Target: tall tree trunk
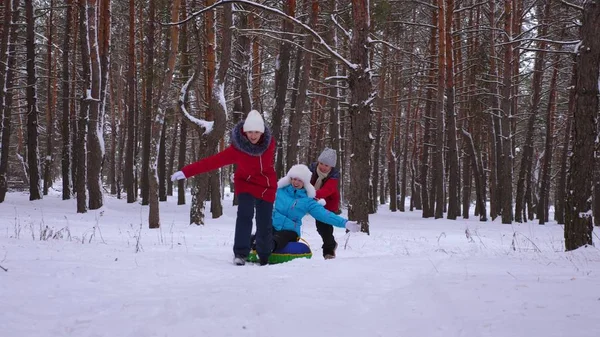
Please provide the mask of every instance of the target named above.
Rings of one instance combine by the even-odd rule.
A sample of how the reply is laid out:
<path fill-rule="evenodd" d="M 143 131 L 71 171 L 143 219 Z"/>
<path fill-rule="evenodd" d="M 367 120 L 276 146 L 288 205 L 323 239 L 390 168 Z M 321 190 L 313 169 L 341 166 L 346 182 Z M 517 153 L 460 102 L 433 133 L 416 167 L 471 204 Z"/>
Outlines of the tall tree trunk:
<path fill-rule="evenodd" d="M 573 151 L 570 147 L 571 143 L 571 133 L 573 121 L 572 120 L 574 113 L 576 101 L 576 94 L 575 87 L 577 80 L 578 73 L 577 66 L 577 62 L 573 62 L 569 87 L 569 96 L 568 109 L 565 122 L 565 129 L 561 152 L 560 169 L 557 186 L 556 185 L 555 208 L 555 219 L 558 224 L 565 224 L 565 217 L 567 178 L 567 169 L 570 151 Z"/>
<path fill-rule="evenodd" d="M 262 66 L 261 53 L 259 47 L 259 42 L 256 36 L 251 40 L 252 44 L 252 54 L 251 70 L 252 98 L 253 106 L 262 111 L 262 106 L 260 98 L 261 96 L 261 72 Z M 256 22 L 260 20 L 260 16 L 253 15 L 249 15 L 249 23 L 250 29 L 256 29 L 261 26 L 260 22 Z"/>
<path fill-rule="evenodd" d="M 297 87 L 298 91 L 296 101 L 290 116 L 290 131 L 288 134 L 288 139 L 286 155 L 287 156 L 286 160 L 288 168 L 298 163 L 298 153 L 300 137 L 300 127 L 301 127 L 310 79 L 310 75 L 312 67 L 312 53 L 308 52 L 303 55 L 302 62 L 302 70 L 300 80 Z M 316 27 L 319 11 L 318 0 L 312 0 L 311 4 L 309 26 Z M 312 50 L 313 39 L 313 35 L 306 35 L 303 48 L 307 50 Z"/>
<path fill-rule="evenodd" d="M 136 29 L 135 24 L 135 0 L 129 0 L 129 34 L 128 49 L 127 92 L 127 121 L 126 125 L 127 139 L 124 173 L 123 174 L 125 188 L 127 195 L 127 203 L 133 203 L 136 199 L 134 165 L 136 142 L 135 143 L 136 126 L 135 119 L 136 111 L 136 67 L 135 46 L 136 42 L 135 33 Z"/>
<path fill-rule="evenodd" d="M 432 196 L 429 195 L 429 187 L 428 182 L 429 178 L 430 146 L 432 136 L 431 127 L 431 121 L 433 117 L 433 88 L 435 81 L 435 69 L 431 64 L 429 69 L 427 90 L 423 126 L 423 143 L 421 160 L 420 175 L 421 201 L 423 210 L 422 217 L 427 218 L 434 216 L 434 210 L 432 206 Z M 432 19 L 431 32 L 429 44 L 429 53 L 431 56 L 431 62 L 433 63 L 435 59 L 437 37 L 438 11 L 432 10 Z M 435 4 L 437 0 L 431 0 Z"/>
<path fill-rule="evenodd" d="M 181 49 L 182 53 L 181 60 L 181 75 L 183 80 L 187 81 L 186 88 L 189 89 L 190 83 L 189 71 L 191 66 L 189 59 L 188 34 L 187 25 L 183 25 L 181 29 Z M 187 123 L 183 117 L 180 123 L 181 130 L 179 139 L 178 164 L 178 171 L 182 168 L 186 162 L 187 134 L 187 130 L 188 128 Z M 186 203 L 185 192 L 185 180 L 178 180 L 177 201 L 177 205 L 183 205 Z M 179 99 L 178 106 L 178 110 L 181 114 L 188 103 L 188 90 L 182 90 Z M 187 18 L 186 4 L 186 0 L 182 0 L 182 7 L 185 9 L 181 11 L 182 20 Z"/>
<path fill-rule="evenodd" d="M 152 134 L 152 130 L 154 110 L 154 85 L 155 73 L 154 75 L 155 43 L 156 5 L 154 0 L 149 0 L 148 15 L 146 19 L 146 28 L 144 40 L 146 41 L 145 46 L 146 60 L 145 77 L 144 81 L 145 85 L 144 114 L 142 146 L 141 181 L 141 187 L 142 205 L 149 205 L 150 173 L 150 157 Z"/>
<path fill-rule="evenodd" d="M 26 52 L 27 60 L 26 64 L 27 80 L 26 98 L 27 104 L 27 158 L 29 181 L 30 200 L 38 200 L 42 198 L 40 170 L 38 141 L 39 137 L 38 130 L 38 122 L 39 112 L 37 106 L 37 79 L 35 63 L 35 50 L 36 46 L 35 41 L 35 31 L 34 33 L 35 19 L 34 10 L 32 1 L 25 1 L 26 37 Z"/>
<path fill-rule="evenodd" d="M 51 94 L 56 83 L 54 72 L 52 52 L 54 35 L 53 37 L 54 4 L 54 0 L 50 0 L 50 8 L 48 13 L 47 28 L 47 41 L 46 50 L 47 54 L 46 65 L 48 73 L 46 92 L 47 90 L 46 113 L 46 155 L 44 161 L 44 175 L 43 195 L 47 195 L 49 190 L 52 186 L 52 166 L 54 153 L 53 148 L 54 126 L 55 122 L 54 117 L 55 102 L 56 96 Z"/>
<path fill-rule="evenodd" d="M 549 94 L 546 118 L 546 134 L 544 156 L 542 165 L 542 169 L 540 189 L 540 195 L 538 205 L 537 214 L 538 220 L 540 225 L 548 221 L 548 217 L 550 182 L 550 175 L 552 167 L 553 148 L 554 128 L 554 116 L 556 109 L 557 81 L 560 58 L 559 54 L 556 54 L 553 68 L 553 72 L 549 89 Z"/>
<path fill-rule="evenodd" d="M 157 172 L 159 185 L 158 189 L 159 189 L 158 195 L 159 201 L 167 201 L 166 175 L 166 139 L 167 125 L 166 118 L 164 118 L 163 121 L 162 129 L 160 133 L 160 138 L 158 155 L 157 166 Z M 178 1 L 180 0 L 175 0 L 174 4 Z M 167 111 L 171 110 L 167 107 Z"/>
<path fill-rule="evenodd" d="M 490 29 L 489 66 L 488 80 L 490 85 L 489 92 L 490 109 L 489 112 L 489 156 L 488 165 L 490 172 L 489 178 L 490 214 L 493 221 L 500 213 L 500 200 L 501 200 L 499 184 L 499 178 L 501 175 L 499 161 L 499 157 L 501 153 L 500 121 L 498 117 L 499 113 L 498 90 L 497 60 L 496 49 L 496 29 Z M 488 0 L 490 17 L 489 22 L 490 27 L 496 27 L 496 21 L 495 16 L 496 8 L 494 0 Z"/>
<path fill-rule="evenodd" d="M 593 176 L 593 168 L 595 150 L 596 128 L 598 109 L 598 85 L 600 66 L 600 40 L 596 35 L 600 28 L 600 4 L 593 1 L 585 2 L 580 33 L 582 40 L 578 52 L 577 66 L 576 99 L 573 130 L 573 153 L 571 157 L 566 211 L 564 232 L 566 250 L 570 251 L 586 245 L 593 245 L 592 233 L 593 229 L 590 200 L 592 195 L 591 190 L 591 183 Z"/>
<path fill-rule="evenodd" d="M 388 166 L 388 180 L 390 200 L 389 209 L 391 212 L 395 212 L 399 209 L 403 211 L 405 207 L 398 207 L 398 192 L 396 187 L 397 185 L 397 161 L 394 149 L 394 140 L 396 137 L 396 128 L 398 112 L 399 109 L 398 100 L 393 100 L 392 106 L 391 117 L 389 124 L 390 128 L 386 147 L 386 151 Z M 398 92 L 400 90 L 397 88 L 399 81 L 397 80 L 393 80 L 394 88 L 394 92 Z"/>
<path fill-rule="evenodd" d="M 503 224 L 511 224 L 514 218 L 513 214 L 512 201 L 513 190 L 512 183 L 513 177 L 512 132 L 511 128 L 512 122 L 512 100 L 511 98 L 513 90 L 512 72 L 513 68 L 512 63 L 517 61 L 513 59 L 513 50 L 511 42 L 512 38 L 512 20 L 514 0 L 505 1 L 504 13 L 505 19 L 505 33 L 506 43 L 504 47 L 503 81 L 501 107 L 502 114 L 501 127 L 501 159 L 497 166 L 501 169 L 501 211 Z"/>
<path fill-rule="evenodd" d="M 372 176 L 371 189 L 372 197 L 370 201 L 370 208 L 369 213 L 372 214 L 376 213 L 378 204 L 377 200 L 378 198 L 379 172 L 381 166 L 379 162 L 381 155 L 382 122 L 382 118 L 385 108 L 385 86 L 387 79 L 388 68 L 387 63 L 388 47 L 383 46 L 381 67 L 379 71 L 380 75 L 378 86 L 379 87 L 378 94 L 378 108 L 376 112 L 377 116 L 376 121 L 376 130 L 373 153 L 371 178 Z M 387 40 L 387 28 L 384 32 L 384 40 Z"/>
<path fill-rule="evenodd" d="M 284 114 L 289 77 L 290 65 L 290 57 L 292 49 L 292 45 L 288 42 L 291 37 L 287 33 L 293 32 L 293 24 L 287 20 L 282 20 L 283 32 L 282 37 L 282 41 L 279 48 L 279 53 L 277 57 L 277 66 L 275 70 L 274 87 L 275 100 L 272 112 L 272 137 L 277 141 L 276 160 L 276 170 L 277 176 L 284 176 L 283 153 L 282 128 L 282 122 Z M 286 0 L 283 5 L 283 10 L 289 17 L 295 17 L 296 5 L 296 0 Z"/>
<path fill-rule="evenodd" d="M 112 104 L 106 104 L 109 98 L 114 102 L 114 98 L 109 94 L 110 72 L 110 60 L 111 38 L 111 0 L 100 0 L 99 13 L 98 32 L 99 56 L 100 86 L 99 91 L 100 101 L 98 133 L 99 137 L 103 137 L 104 131 L 104 122 L 107 106 L 112 108 Z M 102 164 L 105 153 L 104 141 L 100 141 L 100 147 L 102 156 L 100 159 Z M 100 165 L 99 180 L 100 187 L 102 187 L 102 169 L 103 165 Z M 115 147 L 110 148 L 114 154 Z M 102 189 L 100 191 L 102 197 Z M 114 184 L 113 182 L 111 189 Z"/>
<path fill-rule="evenodd" d="M 372 93 L 369 56 L 368 35 L 370 31 L 369 4 L 369 0 L 352 0 L 353 31 L 350 48 L 350 58 L 355 67 L 348 70 L 348 76 L 350 95 L 350 105 L 349 110 L 351 125 L 351 136 L 352 140 L 350 162 L 350 183 L 351 189 L 349 197 L 349 218 L 361 224 L 361 231 L 370 233 L 368 211 L 368 202 L 364 195 L 364 191 L 368 191 L 370 168 L 369 162 L 371 143 L 369 135 L 365 130 L 370 130 Z"/>
<path fill-rule="evenodd" d="M 482 173 L 483 167 L 479 162 L 477 152 L 475 148 L 475 144 L 471 134 L 467 131 L 463 129 L 462 133 L 465 138 L 465 148 L 467 149 L 469 157 L 471 160 L 471 167 L 474 174 L 474 178 L 476 186 L 476 201 L 477 203 L 476 208 L 478 211 L 480 221 L 487 221 L 486 211 L 485 196 L 485 189 L 483 185 L 484 177 Z"/>
<path fill-rule="evenodd" d="M 89 109 L 90 97 L 83 95 L 80 101 L 80 110 L 78 118 L 77 139 L 75 154 L 78 160 L 76 187 L 75 191 L 77 195 L 77 213 L 87 213 L 87 194 L 86 189 L 87 183 L 87 139 L 89 115 Z M 86 0 L 80 0 L 79 5 L 79 17 L 80 39 L 82 74 L 82 93 L 88 93 L 91 89 L 91 80 L 90 49 L 88 37 L 88 13 Z"/>
<path fill-rule="evenodd" d="M 18 35 L 16 22 L 19 20 L 19 0 L 4 0 L 5 14 L 3 24 L 3 31 L 0 54 L 0 85 L 4 88 L 13 88 L 14 72 L 16 60 L 15 49 Z M 0 117 L 2 118 L 0 128 L 1 137 L 0 142 L 0 203 L 4 201 L 8 187 L 8 181 L 7 176 L 10 144 L 13 92 L 12 90 L 0 90 Z"/>
<path fill-rule="evenodd" d="M 544 38 L 547 34 L 547 20 L 550 8 L 550 1 L 547 1 L 540 19 L 541 23 L 542 22 L 538 36 L 540 39 L 537 49 L 535 53 L 532 84 L 532 90 L 529 116 L 527 122 L 525 140 L 517 184 L 515 208 L 515 222 L 521 222 L 526 221 L 527 217 L 525 210 L 525 185 L 531 183 L 531 173 L 533 161 L 533 141 L 535 129 L 535 123 L 541 98 L 542 84 L 542 79 L 545 56 L 546 42 Z"/>
<path fill-rule="evenodd" d="M 71 159 L 71 179 L 73 186 L 73 194 L 77 194 L 76 187 L 78 176 L 79 161 L 75 147 L 79 144 L 78 140 L 79 134 L 79 114 L 77 108 L 76 99 L 77 81 L 71 79 L 68 84 L 70 93 L 69 100 L 69 114 L 71 131 L 70 129 L 71 138 L 70 139 L 72 156 Z M 73 10 L 72 17 L 71 26 L 73 29 L 73 38 L 72 36 L 73 50 L 81 47 L 79 37 L 81 29 L 80 26 L 80 5 L 78 0 L 72 3 Z M 69 74 L 77 74 L 77 55 L 81 53 L 74 52 L 72 58 L 67 61 L 71 64 Z"/>
<path fill-rule="evenodd" d="M 331 148 L 336 151 L 337 158 L 336 162 L 341 175 L 343 176 L 345 169 L 342 158 L 342 144 L 340 134 L 340 117 L 341 113 L 338 99 L 340 92 L 338 88 L 337 83 L 333 83 L 329 88 L 328 94 L 330 98 L 328 101 L 329 117 L 329 135 L 331 139 Z M 338 78 L 338 67 L 335 59 L 329 58 L 327 61 L 327 72 L 331 78 Z M 332 29 L 325 34 L 325 41 L 331 46 L 335 48 L 338 42 L 336 30 Z M 329 9 L 332 13 L 337 11 L 337 0 L 330 0 Z M 341 178 L 338 182 L 338 190 L 341 185 Z"/>
<path fill-rule="evenodd" d="M 172 128 L 172 134 L 171 143 L 168 162 L 166 166 L 165 178 L 167 183 L 166 190 L 166 196 L 173 196 L 173 182 L 169 178 L 170 174 L 174 172 L 174 168 L 177 145 L 179 139 L 178 128 L 179 124 L 179 120 L 175 115 L 172 118 L 173 123 Z"/>
<path fill-rule="evenodd" d="M 445 19 L 445 37 L 446 41 L 445 46 L 446 65 L 445 82 L 446 110 L 447 132 L 447 145 L 448 151 L 447 155 L 448 175 L 448 209 L 447 218 L 455 220 L 460 214 L 459 199 L 459 185 L 460 181 L 459 176 L 458 148 L 456 130 L 457 130 L 456 121 L 455 100 L 453 50 L 452 25 L 452 19 L 454 16 L 454 0 L 446 0 Z"/>
<path fill-rule="evenodd" d="M 166 109 L 168 92 L 172 82 L 178 50 L 179 38 L 179 28 L 176 24 L 169 27 L 170 33 L 170 43 L 168 51 L 166 54 L 166 69 L 164 78 L 159 89 L 159 98 L 154 118 L 152 119 L 151 140 L 149 158 L 149 187 L 148 191 L 149 211 L 149 228 L 160 228 L 159 193 L 159 173 L 160 157 L 161 147 L 164 150 L 165 113 Z M 173 0 L 171 7 L 171 22 L 175 22 L 179 21 L 180 0 Z M 150 0 L 150 21 L 154 21 L 154 0 Z M 149 27 L 149 32 L 153 33 L 154 29 Z M 164 161 L 162 164 L 164 177 Z M 149 23 L 153 28 L 154 22 Z"/>
<path fill-rule="evenodd" d="M 408 97 L 405 116 L 404 133 L 402 143 L 402 160 L 400 174 L 400 190 L 399 192 L 400 198 L 398 202 L 398 208 L 401 212 L 405 212 L 405 203 L 407 192 L 407 172 L 410 167 L 408 160 L 409 138 L 411 119 L 410 117 L 412 112 L 413 100 L 413 81 L 409 79 L 408 90 Z M 413 57 L 411 54 L 409 61 L 409 69 L 412 69 L 413 65 Z M 417 109 L 418 102 L 415 108 Z"/>
<path fill-rule="evenodd" d="M 446 9 L 445 8 L 444 0 L 437 0 L 438 12 L 438 30 L 439 34 L 438 47 L 438 79 L 436 105 L 436 114 L 435 121 L 436 125 L 435 142 L 435 151 L 433 155 L 433 167 L 432 194 L 435 193 L 435 199 L 434 218 L 442 218 L 445 207 L 445 166 L 444 150 L 445 128 L 444 108 L 445 106 L 445 81 L 446 61 L 445 16 Z"/>
<path fill-rule="evenodd" d="M 87 29 L 89 50 L 90 50 L 91 82 L 89 119 L 88 146 L 87 180 L 89 193 L 89 208 L 93 210 L 102 207 L 103 203 L 102 183 L 101 174 L 104 155 L 103 124 L 103 118 L 100 93 L 102 81 L 101 76 L 100 58 L 98 28 L 98 5 L 97 0 L 88 0 L 88 25 Z"/>
<path fill-rule="evenodd" d="M 207 118 L 211 118 L 214 122 L 212 131 L 207 135 L 197 124 L 191 123 L 190 115 L 185 112 L 185 108 L 180 100 L 180 105 L 184 118 L 189 124 L 194 126 L 203 139 L 205 146 L 199 157 L 206 157 L 211 155 L 216 152 L 219 143 L 225 131 L 226 123 L 226 113 L 227 109 L 222 98 L 225 94 L 225 85 L 227 72 L 229 68 L 231 53 L 231 29 L 225 29 L 221 37 L 219 54 L 221 57 L 218 66 L 214 65 L 213 74 L 215 74 L 210 99 L 209 110 L 212 114 L 207 114 Z M 205 207 L 204 203 L 208 195 L 206 189 L 200 188 L 193 192 L 190 214 L 190 224 L 200 225 L 204 224 L 204 211 Z M 232 4 L 224 4 L 223 27 L 232 27 Z M 207 174 L 197 176 L 195 180 L 196 186 L 208 186 L 209 178 Z M 213 13 L 207 12 L 207 29 L 214 30 L 214 21 Z M 216 53 L 216 51 L 208 49 L 207 54 L 208 63 L 210 69 L 211 59 L 214 60 L 212 53 Z M 212 195 L 212 202 L 220 202 L 220 196 L 213 188 Z M 218 208 L 212 208 L 213 214 L 213 218 L 219 216 L 222 211 Z M 213 38 L 209 38 L 213 45 L 218 45 Z M 207 7 L 212 4 L 212 0 L 208 0 Z"/>

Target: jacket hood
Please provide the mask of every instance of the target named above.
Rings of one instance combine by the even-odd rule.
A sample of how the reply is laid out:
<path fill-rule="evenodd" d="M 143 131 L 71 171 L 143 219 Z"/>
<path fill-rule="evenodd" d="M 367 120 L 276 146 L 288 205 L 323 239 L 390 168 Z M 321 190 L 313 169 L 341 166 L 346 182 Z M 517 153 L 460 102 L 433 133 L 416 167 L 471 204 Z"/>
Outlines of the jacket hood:
<path fill-rule="evenodd" d="M 291 167 L 284 178 L 279 179 L 278 184 L 278 188 L 281 188 L 291 184 L 291 178 L 297 178 L 301 180 L 304 184 L 304 188 L 308 197 L 311 198 L 315 198 L 316 194 L 314 187 L 310 184 L 312 173 L 306 165 L 298 164 Z"/>
<path fill-rule="evenodd" d="M 243 129 L 244 121 L 242 121 L 235 125 L 231 132 L 231 144 L 237 149 L 249 155 L 254 156 L 260 156 L 268 149 L 272 139 L 272 135 L 270 129 L 265 126 L 264 132 L 261 138 L 257 144 L 252 144 L 249 139 L 245 135 L 245 133 Z"/>

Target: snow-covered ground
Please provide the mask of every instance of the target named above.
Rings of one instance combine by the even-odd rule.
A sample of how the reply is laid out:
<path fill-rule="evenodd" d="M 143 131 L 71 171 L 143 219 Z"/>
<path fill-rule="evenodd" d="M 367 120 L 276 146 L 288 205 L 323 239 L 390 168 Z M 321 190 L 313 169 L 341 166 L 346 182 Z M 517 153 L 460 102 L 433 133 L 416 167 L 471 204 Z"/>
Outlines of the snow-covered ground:
<path fill-rule="evenodd" d="M 384 205 L 371 218 L 371 235 L 334 231 L 340 246 L 335 260 L 322 260 L 320 240 L 311 217 L 305 217 L 303 236 L 312 246 L 314 257 L 263 267 L 253 265 L 235 266 L 231 263 L 236 208 L 226 199 L 224 214 L 220 219 L 207 218 L 205 226 L 189 226 L 189 205 L 177 206 L 174 196 L 161 205 L 162 229 L 147 230 L 147 207 L 106 196 L 103 209 L 76 214 L 75 200 L 63 201 L 55 191 L 40 201 L 30 202 L 25 193 L 10 193 L 0 207 L 0 266 L 8 270 L 0 269 L 0 336 L 15 337 L 44 336 L 174 336 L 349 337 L 353 336 L 426 337 L 440 336 L 557 337 L 569 336 L 590 337 L 600 336 L 600 253 L 597 227 L 594 234 L 595 246 L 564 253 L 563 228 L 554 222 L 541 226 L 534 223 L 503 225 L 498 221 L 482 223 L 475 218 L 457 221 L 422 219 L 420 211 L 390 213 Z"/>

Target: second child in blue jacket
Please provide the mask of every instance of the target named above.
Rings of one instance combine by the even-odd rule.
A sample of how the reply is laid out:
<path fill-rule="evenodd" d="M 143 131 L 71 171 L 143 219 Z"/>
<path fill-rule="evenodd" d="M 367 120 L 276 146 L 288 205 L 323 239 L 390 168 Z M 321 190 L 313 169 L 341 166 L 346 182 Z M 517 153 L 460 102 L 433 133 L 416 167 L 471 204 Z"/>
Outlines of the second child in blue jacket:
<path fill-rule="evenodd" d="M 272 220 L 274 245 L 273 250 L 282 249 L 289 242 L 297 241 L 301 234 L 302 218 L 308 213 L 317 220 L 338 227 L 345 228 L 352 232 L 360 231 L 360 225 L 353 221 L 349 221 L 325 209 L 322 202 L 315 199 L 316 191 L 310 182 L 312 174 L 307 165 L 293 165 L 286 175 L 278 181 L 276 196 Z"/>

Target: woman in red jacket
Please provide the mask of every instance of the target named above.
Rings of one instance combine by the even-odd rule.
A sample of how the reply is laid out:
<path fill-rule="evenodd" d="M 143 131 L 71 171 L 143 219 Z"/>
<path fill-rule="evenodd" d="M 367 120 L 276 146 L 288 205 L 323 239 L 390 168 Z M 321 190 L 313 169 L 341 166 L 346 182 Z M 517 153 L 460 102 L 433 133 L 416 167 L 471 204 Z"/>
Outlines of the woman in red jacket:
<path fill-rule="evenodd" d="M 274 166 L 275 141 L 272 137 L 270 129 L 265 127 L 263 119 L 258 111 L 252 109 L 244 121 L 237 124 L 231 132 L 231 143 L 229 147 L 214 155 L 200 160 L 184 167 L 179 171 L 174 173 L 171 178 L 173 181 L 187 178 L 231 164 L 237 164 L 234 177 L 235 192 L 238 196 L 238 205 L 233 252 L 234 252 L 234 265 L 244 265 L 250 250 L 250 238 L 252 230 L 254 212 L 256 208 L 256 249 L 259 256 L 261 265 L 266 265 L 272 250 L 272 214 L 277 186 L 277 181 Z"/>
<path fill-rule="evenodd" d="M 312 173 L 311 182 L 316 191 L 316 199 L 324 199 L 326 209 L 336 214 L 340 214 L 339 203 L 340 205 L 340 194 L 338 188 L 338 182 L 340 175 L 336 167 L 337 157 L 336 151 L 329 148 L 325 148 L 318 158 L 317 162 L 310 165 L 310 169 Z M 317 230 L 323 240 L 322 250 L 325 259 L 331 259 L 335 258 L 335 252 L 337 248 L 337 244 L 333 235 L 334 229 L 331 225 L 317 220 L 316 223 Z"/>

